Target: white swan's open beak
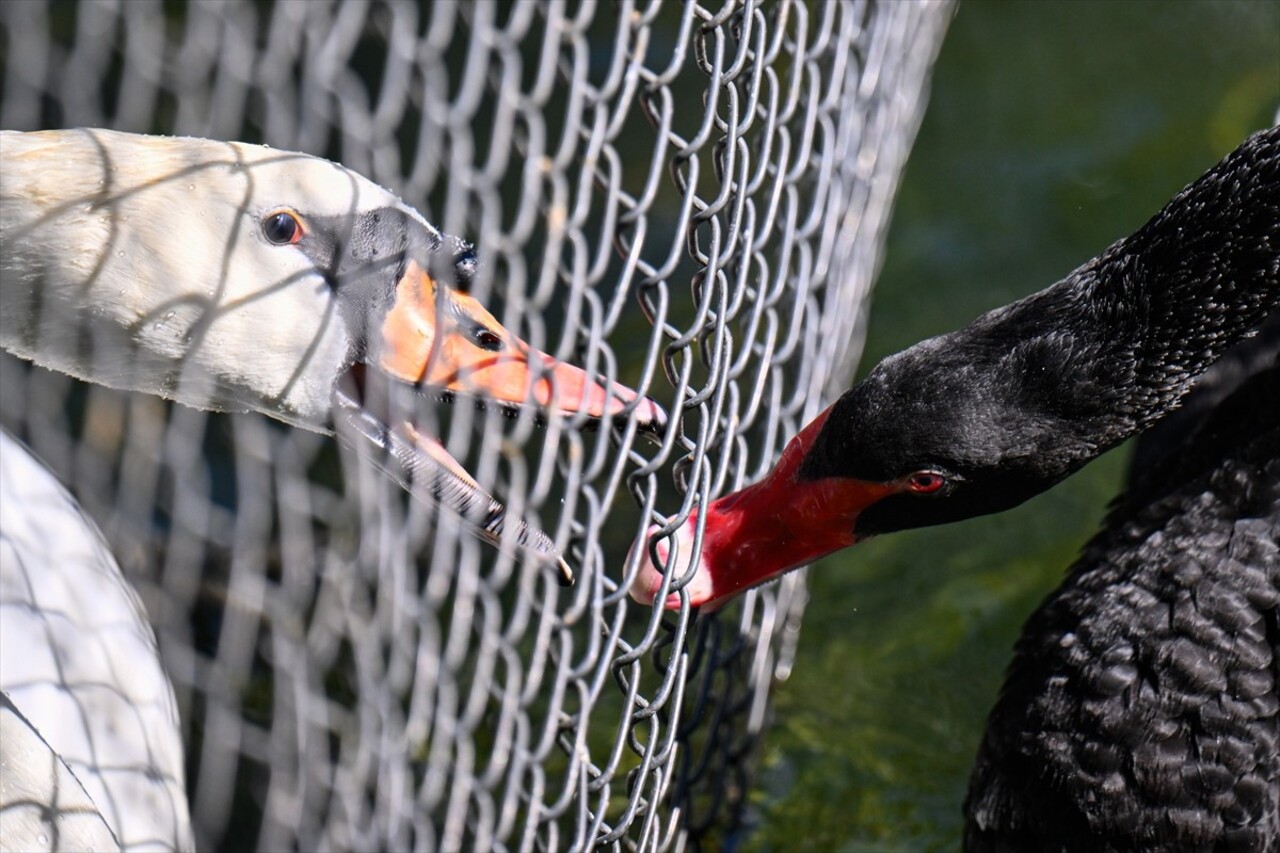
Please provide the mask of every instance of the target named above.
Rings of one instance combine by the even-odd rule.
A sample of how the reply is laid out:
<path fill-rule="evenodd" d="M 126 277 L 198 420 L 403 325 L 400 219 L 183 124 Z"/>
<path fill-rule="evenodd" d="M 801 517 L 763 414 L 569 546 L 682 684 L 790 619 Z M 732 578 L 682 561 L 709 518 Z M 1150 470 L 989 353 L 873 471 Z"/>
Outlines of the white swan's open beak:
<path fill-rule="evenodd" d="M 587 372 L 538 351 L 508 331 L 472 295 L 446 286 L 412 260 L 397 283 L 394 300 L 377 330 L 370 330 L 369 364 L 389 378 L 448 399 L 455 395 L 516 410 L 528 409 L 540 416 L 584 413 L 599 422 L 633 416 L 642 432 L 658 432 L 666 425 L 666 412 L 654 402 L 617 383 L 594 379 Z M 413 490 L 426 489 L 430 498 L 471 520 L 482 537 L 497 544 L 513 542 L 556 562 L 565 585 L 573 582 L 573 574 L 547 535 L 518 521 L 509 532 L 505 508 L 482 488 L 438 442 L 407 419 L 374 415 L 364 398 L 362 381 L 341 383 L 335 398 L 335 410 L 344 413 L 359 432 L 399 462 L 401 482 Z"/>

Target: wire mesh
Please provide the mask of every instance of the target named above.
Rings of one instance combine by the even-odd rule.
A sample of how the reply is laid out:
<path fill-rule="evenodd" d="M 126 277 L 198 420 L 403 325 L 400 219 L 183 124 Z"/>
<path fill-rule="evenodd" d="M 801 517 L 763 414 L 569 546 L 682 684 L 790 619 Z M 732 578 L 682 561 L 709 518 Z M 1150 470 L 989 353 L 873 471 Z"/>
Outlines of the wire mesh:
<path fill-rule="evenodd" d="M 461 406 L 435 411 L 445 445 L 515 513 L 552 534 L 579 576 L 573 589 L 560 589 L 540 567 L 483 545 L 330 439 L 252 415 L 211 414 L 82 383 L 2 356 L 0 423 L 28 442 L 97 520 L 147 607 L 181 711 L 196 846 L 209 849 L 671 849 L 722 843 L 740 829 L 772 683 L 788 673 L 806 599 L 802 572 L 711 615 L 636 606 L 625 594 L 638 567 L 623 555 L 651 522 L 680 525 L 703 501 L 760 477 L 792 434 L 850 380 L 894 190 L 921 113 L 928 73 L 951 11 L 949 2 L 599 3 L 194 2 L 0 2 L 0 127 L 18 129 L 91 126 L 262 143 L 334 159 L 393 190 L 445 231 L 474 241 L 481 266 L 473 292 L 511 329 L 537 347 L 650 395 L 675 415 L 659 442 L 554 418 L 546 428 Z"/>

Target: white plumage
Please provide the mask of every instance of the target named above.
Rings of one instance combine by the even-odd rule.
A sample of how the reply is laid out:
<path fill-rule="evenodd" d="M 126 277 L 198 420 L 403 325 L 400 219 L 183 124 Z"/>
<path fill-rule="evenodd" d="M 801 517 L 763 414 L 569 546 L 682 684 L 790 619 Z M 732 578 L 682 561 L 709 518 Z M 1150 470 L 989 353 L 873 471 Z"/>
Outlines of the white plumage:
<path fill-rule="evenodd" d="M 0 132 L 0 346 L 18 355 L 85 380 L 113 387 L 155 393 L 200 408 L 256 409 L 314 430 L 323 426 L 331 410 L 330 394 L 351 346 L 348 329 L 336 314 L 336 297 L 317 264 L 303 254 L 268 242 L 259 225 L 269 213 L 305 205 L 307 216 L 347 217 L 385 207 L 405 213 L 434 235 L 435 230 L 391 194 L 344 167 L 316 158 L 252 145 L 185 138 L 148 137 L 99 129 L 34 133 Z"/>
<path fill-rule="evenodd" d="M 70 850 L 117 851 L 121 849 L 118 840 L 79 781 L 65 763 L 5 695 L 0 692 L 0 853 L 27 853 Z"/>
<path fill-rule="evenodd" d="M 66 490 L 19 442 L 0 430 L 0 687 L 53 751 L 65 762 L 126 850 L 186 850 L 193 846 L 185 784 L 182 741 L 173 689 L 161 666 L 154 636 L 138 596 L 124 578 L 99 531 Z M 50 762 L 31 763 L 36 745 L 22 747 L 16 719 L 7 718 L 0 753 L 4 756 L 0 813 L 25 790 L 52 791 L 49 776 L 58 768 Z M 21 850 L 17 833 L 23 826 L 34 827 L 33 839 L 57 837 L 40 813 L 30 813 L 25 823 L 12 814 L 3 834 Z"/>

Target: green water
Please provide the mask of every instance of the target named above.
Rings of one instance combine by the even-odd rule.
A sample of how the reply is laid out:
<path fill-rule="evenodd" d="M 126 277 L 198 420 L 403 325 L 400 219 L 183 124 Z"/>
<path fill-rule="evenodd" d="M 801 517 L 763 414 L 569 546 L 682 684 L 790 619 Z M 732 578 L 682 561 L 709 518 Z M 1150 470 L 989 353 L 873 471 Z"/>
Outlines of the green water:
<path fill-rule="evenodd" d="M 874 307 L 865 366 L 922 338 L 962 325 L 979 313 L 1048 285 L 1143 223 L 1169 197 L 1239 143 L 1248 132 L 1273 123 L 1280 103 L 1280 2 L 999 2 L 971 0 L 958 11 L 935 72 L 931 103 L 901 191 Z M 959 848 L 962 802 L 973 755 L 1021 622 L 1060 578 L 1121 484 L 1126 455 L 1123 449 L 1104 457 L 1059 487 L 1010 513 L 949 526 L 886 537 L 822 562 L 809 576 L 813 594 L 793 676 L 776 691 L 776 722 L 766 741 L 762 789 L 755 796 L 756 829 L 746 845 L 750 850 L 950 850 Z"/>

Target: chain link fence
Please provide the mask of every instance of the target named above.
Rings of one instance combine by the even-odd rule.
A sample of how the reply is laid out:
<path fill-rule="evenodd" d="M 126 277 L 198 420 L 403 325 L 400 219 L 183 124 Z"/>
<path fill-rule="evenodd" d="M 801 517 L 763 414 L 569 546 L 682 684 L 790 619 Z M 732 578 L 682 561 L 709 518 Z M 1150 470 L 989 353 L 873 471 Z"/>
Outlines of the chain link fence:
<path fill-rule="evenodd" d="M 461 406 L 439 410 L 440 439 L 512 512 L 552 535 L 579 579 L 564 590 L 543 569 L 477 542 L 457 520 L 415 500 L 334 440 L 252 415 L 210 414 L 85 384 L 2 355 L 0 424 L 29 443 L 97 521 L 148 609 L 181 712 L 194 836 L 200 849 L 679 849 L 730 844 L 741 827 L 772 683 L 788 673 L 806 599 L 802 572 L 709 616 L 639 607 L 625 595 L 638 567 L 625 554 L 651 522 L 675 528 L 702 502 L 761 477 L 788 438 L 850 381 L 895 186 L 920 118 L 927 78 L 952 9 L 948 2 L 319 2 L 9 0 L 0 4 L 0 128 L 96 127 L 262 143 L 334 159 L 396 192 L 442 230 L 474 241 L 481 261 L 473 293 L 530 344 L 650 395 L 674 415 L 657 443 L 628 430 L 585 432 L 554 418 L 546 428 Z"/>

